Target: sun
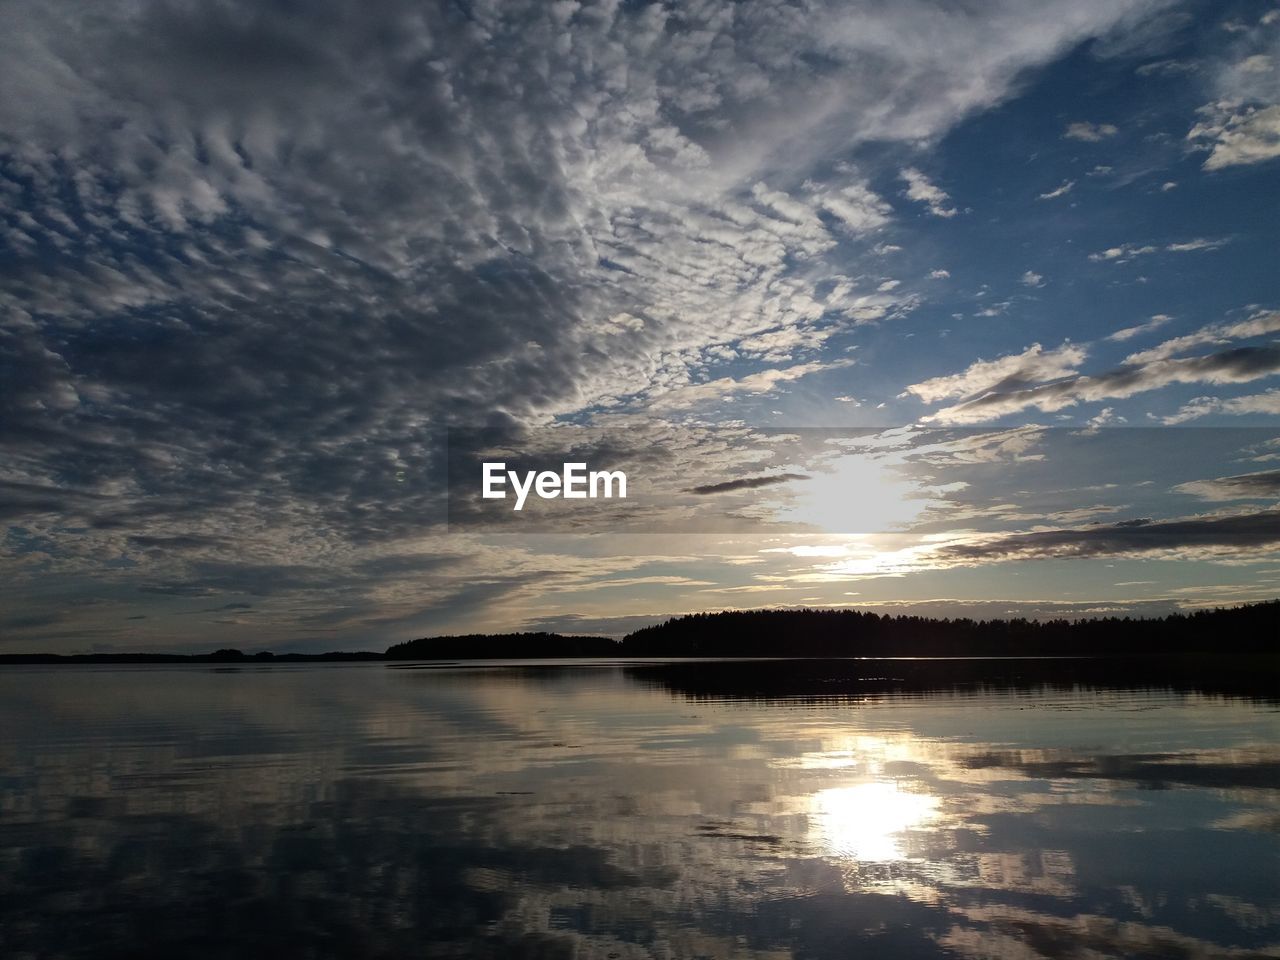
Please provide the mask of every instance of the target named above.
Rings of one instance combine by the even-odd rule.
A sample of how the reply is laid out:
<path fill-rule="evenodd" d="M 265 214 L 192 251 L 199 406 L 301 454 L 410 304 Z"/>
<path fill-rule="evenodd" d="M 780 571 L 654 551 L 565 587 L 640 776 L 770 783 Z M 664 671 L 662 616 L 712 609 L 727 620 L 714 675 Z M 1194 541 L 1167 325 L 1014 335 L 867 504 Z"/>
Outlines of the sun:
<path fill-rule="evenodd" d="M 908 525 L 924 512 L 929 503 L 920 496 L 920 488 L 891 463 L 859 455 L 850 455 L 835 460 L 828 471 L 815 472 L 806 482 L 792 486 L 796 494 L 794 502 L 783 510 L 779 519 L 809 524 L 831 534 L 883 533 Z"/>

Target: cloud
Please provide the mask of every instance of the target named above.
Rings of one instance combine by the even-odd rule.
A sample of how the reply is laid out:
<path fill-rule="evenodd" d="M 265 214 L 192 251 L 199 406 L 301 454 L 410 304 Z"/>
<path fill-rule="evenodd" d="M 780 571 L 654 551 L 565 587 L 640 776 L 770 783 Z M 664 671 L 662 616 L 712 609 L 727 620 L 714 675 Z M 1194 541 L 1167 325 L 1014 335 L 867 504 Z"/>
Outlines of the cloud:
<path fill-rule="evenodd" d="M 784 473 L 762 476 L 745 477 L 733 480 L 698 486 L 691 488 L 690 492 L 700 495 L 718 494 L 747 489 L 752 489 L 789 482 L 809 479 L 808 475 L 792 473 Z"/>
<path fill-rule="evenodd" d="M 1028 269 L 1020 278 L 1020 282 L 1025 285 L 1032 288 L 1043 286 L 1044 282 L 1043 276 Z"/>
<path fill-rule="evenodd" d="M 940 410 L 923 421 L 950 424 L 979 423 L 1028 409 L 1053 412 L 1082 403 L 1124 398 L 1177 383 L 1244 383 L 1280 372 L 1280 347 L 1242 347 L 1220 353 L 1188 358 L 1167 358 L 1140 365 L 1124 366 L 1096 376 L 1076 376 L 1058 382 L 1021 389 L 994 390 L 967 402 Z"/>
<path fill-rule="evenodd" d="M 577 571 L 573 558 L 492 553 L 474 540 L 445 536 L 444 431 L 454 426 L 532 424 L 629 407 L 657 413 L 777 387 L 833 365 L 819 354 L 834 331 L 910 310 L 910 294 L 856 289 L 861 261 L 893 220 L 891 205 L 868 185 L 898 172 L 830 164 L 872 142 L 917 150 L 1016 92 L 1027 72 L 1163 7 L 1157 0 L 1002 1 L 963 8 L 821 1 L 798 9 L 755 0 L 724 7 L 510 2 L 442 6 L 387 0 L 373 16 L 346 3 L 90 4 L 17 0 L 0 6 L 0 229 L 13 258 L 0 280 L 0 432 L 8 458 L 4 573 L 22 589 L 55 595 L 68 582 L 134 601 L 144 587 L 156 604 L 253 588 L 271 593 L 260 622 L 292 641 L 397 629 L 489 613 L 535 589 L 541 569 Z M 941 217 L 955 208 L 921 173 L 907 191 Z M 432 575 L 360 566 L 417 553 Z M 165 616 L 155 616 L 153 639 L 163 643 Z"/>
<path fill-rule="evenodd" d="M 1194 238 L 1187 241 L 1174 242 L 1163 245 L 1140 245 L 1128 243 L 1090 254 L 1088 259 L 1094 262 L 1105 262 L 1126 263 L 1136 257 L 1149 255 L 1159 252 L 1192 252 L 1218 249 L 1230 243 L 1230 238 Z"/>
<path fill-rule="evenodd" d="M 1124 521 L 1078 528 L 995 536 L 964 543 L 946 544 L 935 554 L 940 561 L 970 563 L 1051 558 L 1085 558 L 1115 556 L 1135 556 L 1191 551 L 1204 556 L 1224 555 L 1242 550 L 1268 548 L 1280 544 L 1280 512 L 1270 511 L 1244 514 L 1156 521 L 1152 520 Z"/>
<path fill-rule="evenodd" d="M 1220 102 L 1201 107 L 1202 119 L 1187 133 L 1187 140 L 1210 151 L 1203 164 L 1204 169 L 1212 171 L 1234 166 L 1256 164 L 1280 157 L 1280 104 L 1260 106 Z"/>
<path fill-rule="evenodd" d="M 766 369 L 740 378 L 724 377 L 702 383 L 680 386 L 657 394 L 648 405 L 648 409 L 656 411 L 667 411 L 683 408 L 710 401 L 721 400 L 739 393 L 756 394 L 769 393 L 781 385 L 799 379 L 812 373 L 842 368 L 852 365 L 852 359 L 826 362 L 816 361 L 785 368 Z"/>
<path fill-rule="evenodd" d="M 820 191 L 815 195 L 817 203 L 826 211 L 836 217 L 846 231 L 854 235 L 869 233 L 889 223 L 891 218 L 892 209 L 887 202 L 877 195 L 864 183 L 860 182 L 830 190 Z"/>
<path fill-rule="evenodd" d="M 1020 353 L 1003 357 L 990 361 L 978 360 L 959 374 L 937 377 L 908 386 L 905 391 L 928 404 L 954 397 L 967 397 L 990 391 L 997 391 L 1074 375 L 1088 354 L 1084 347 L 1068 343 L 1047 351 L 1037 342 Z"/>
<path fill-rule="evenodd" d="M 1118 424 L 1127 422 L 1126 418 L 1115 413 L 1114 408 L 1110 407 L 1105 407 L 1096 415 L 1088 420 L 1087 427 L 1091 430 L 1096 430 L 1106 426 L 1112 426 Z"/>
<path fill-rule="evenodd" d="M 951 273 L 945 269 L 934 269 L 929 274 L 929 278 L 934 280 L 941 279 L 948 279 L 951 277 Z"/>
<path fill-rule="evenodd" d="M 905 168 L 900 171 L 900 176 L 908 185 L 905 195 L 911 200 L 925 204 L 932 215 L 944 218 L 954 217 L 958 211 L 950 204 L 950 198 L 947 193 L 935 185 L 920 171 L 914 168 Z"/>
<path fill-rule="evenodd" d="M 1141 364 L 1173 356 L 1193 347 L 1209 344 L 1221 344 L 1236 340 L 1252 338 L 1280 332 L 1280 311 L 1258 311 L 1245 320 L 1236 322 L 1208 325 L 1190 334 L 1167 340 L 1147 350 L 1136 352 L 1126 357 L 1123 362 L 1127 365 Z"/>
<path fill-rule="evenodd" d="M 1144 64 L 1136 68 L 1135 72 L 1138 76 L 1145 77 L 1158 76 L 1162 77 L 1182 75 L 1195 72 L 1201 69 L 1201 64 L 1195 61 L 1171 59 L 1164 59 Z"/>
<path fill-rule="evenodd" d="M 1033 425 L 1001 430 L 967 433 L 933 442 L 929 439 L 913 453 L 913 457 L 936 467 L 990 464 L 1006 464 L 1043 461 L 1047 457 L 1039 449 L 1045 437 L 1045 428 Z"/>
<path fill-rule="evenodd" d="M 1118 330 L 1104 338 L 1106 341 L 1119 342 L 1126 341 L 1153 331 L 1167 324 L 1173 318 L 1164 314 L 1155 314 L 1147 322 Z"/>
<path fill-rule="evenodd" d="M 1174 487 L 1175 491 L 1189 494 L 1205 499 L 1217 501 L 1224 501 L 1250 499 L 1271 499 L 1280 498 L 1280 470 L 1272 470 L 1180 484 Z"/>
<path fill-rule="evenodd" d="M 1097 142 L 1118 134 L 1118 128 L 1111 124 L 1096 124 L 1084 121 L 1070 123 L 1063 134 L 1064 138 L 1087 142 Z"/>
<path fill-rule="evenodd" d="M 1071 191 L 1075 185 L 1075 180 L 1066 180 L 1059 186 L 1050 191 L 1038 195 L 1038 200 L 1045 200 L 1057 198 L 1065 195 Z"/>
<path fill-rule="evenodd" d="M 1214 414 L 1235 416 L 1253 414 L 1280 415 L 1280 388 L 1273 388 L 1262 393 L 1238 397 L 1224 400 L 1216 397 L 1198 397 L 1183 405 L 1174 414 L 1161 418 L 1161 422 L 1167 425 L 1174 425 Z"/>
<path fill-rule="evenodd" d="M 1134 257 L 1147 255 L 1158 252 L 1160 248 L 1153 245 L 1126 244 L 1121 245 L 1090 254 L 1089 259 L 1094 262 L 1109 261 L 1120 263 L 1126 262 Z"/>
<path fill-rule="evenodd" d="M 1164 248 L 1170 252 L 1188 252 L 1219 249 L 1231 241 L 1226 238 L 1212 239 L 1204 238 L 1195 238 L 1188 241 L 1170 243 Z"/>
<path fill-rule="evenodd" d="M 1215 97 L 1198 110 L 1199 118 L 1185 136 L 1193 148 L 1208 152 L 1202 167 L 1207 171 L 1264 163 L 1280 157 L 1280 44 L 1280 32 L 1268 28 L 1269 24 L 1261 22 L 1255 27 L 1244 26 L 1240 37 L 1212 64 L 1210 84 Z"/>

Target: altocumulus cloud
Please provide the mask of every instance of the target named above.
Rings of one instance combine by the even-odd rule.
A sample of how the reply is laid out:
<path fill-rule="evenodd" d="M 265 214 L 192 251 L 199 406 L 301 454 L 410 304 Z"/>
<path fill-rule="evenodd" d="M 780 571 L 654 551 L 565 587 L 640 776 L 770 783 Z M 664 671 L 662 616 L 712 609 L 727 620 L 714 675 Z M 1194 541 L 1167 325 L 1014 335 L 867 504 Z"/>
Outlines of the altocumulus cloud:
<path fill-rule="evenodd" d="M 1236 384 L 1249 382 L 1280 373 L 1280 349 L 1273 344 L 1237 347 L 1199 356 L 1178 357 L 1191 348 L 1263 337 L 1280 330 L 1280 312 L 1259 310 L 1243 321 L 1207 325 L 1191 333 L 1161 342 L 1152 348 L 1127 355 L 1119 367 L 1093 376 L 1079 373 L 1078 366 L 1087 357 L 1088 347 L 1067 344 L 1048 352 L 1036 343 L 1021 353 L 974 363 L 962 373 L 937 377 L 909 386 L 906 392 L 930 404 L 949 398 L 962 398 L 962 402 L 937 410 L 923 421 L 950 424 L 978 423 L 1029 409 L 1052 413 L 1081 403 L 1125 398 L 1178 383 Z M 1212 400 L 1204 397 L 1205 403 L 1186 407 L 1165 422 L 1176 424 L 1215 411 Z M 1107 340 L 1124 340 L 1162 325 L 1169 319 L 1160 315 L 1151 322 L 1110 335 Z M 1238 412 L 1252 412 L 1243 403 Z"/>
<path fill-rule="evenodd" d="M 437 6 L 389 0 L 371 11 L 353 3 L 49 4 L 16 0 L 0 9 L 0 230 L 12 257 L 0 280 L 0 405 L 12 576 L 87 575 L 109 582 L 320 597 L 347 583 L 330 626 L 430 602 L 404 588 L 339 576 L 372 558 L 411 553 L 441 516 L 441 427 L 457 422 L 532 423 L 596 408 L 674 409 L 827 369 L 816 357 L 833 324 L 890 318 L 910 294 L 859 289 L 829 257 L 841 246 L 852 257 L 893 219 L 893 206 L 858 168 L 819 162 L 867 140 L 922 144 L 1007 95 L 1022 71 L 1164 5 L 1156 0 L 992 3 L 973 8 L 756 2 L 699 6 L 495 2 Z M 521 589 L 535 560 L 516 556 L 510 576 L 485 590 Z M 946 196 L 921 177 L 911 187 L 929 208 L 946 217 Z M 490 562 L 475 545 L 456 544 L 455 574 Z M 756 368 L 784 357 L 796 360 L 781 377 Z M 727 357 L 749 366 L 730 375 L 707 371 Z M 439 577 L 442 604 L 463 595 Z M 543 563 L 574 573 L 573 560 L 549 557 Z"/>
<path fill-rule="evenodd" d="M 1238 555 L 1243 551 L 1267 549 L 1280 542 L 1280 511 L 1261 511 L 1247 514 L 1183 518 L 1162 521 L 1136 520 L 1080 528 L 1040 531 L 1025 534 L 1003 535 L 946 545 L 938 549 L 932 558 L 937 562 L 962 564 L 1048 557 L 1075 557 L 1136 556 L 1167 553 L 1187 556 L 1197 553 L 1206 557 Z"/>

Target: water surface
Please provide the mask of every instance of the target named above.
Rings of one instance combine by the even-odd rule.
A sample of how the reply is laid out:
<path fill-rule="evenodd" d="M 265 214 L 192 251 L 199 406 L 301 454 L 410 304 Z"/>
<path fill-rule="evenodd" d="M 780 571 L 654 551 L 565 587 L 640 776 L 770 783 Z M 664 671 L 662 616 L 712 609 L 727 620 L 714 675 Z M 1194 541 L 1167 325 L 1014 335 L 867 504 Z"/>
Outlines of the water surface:
<path fill-rule="evenodd" d="M 1260 957 L 1280 954 L 1280 714 L 1269 700 L 1156 690 L 973 684 L 959 689 L 851 693 L 833 677 L 834 695 L 750 699 L 696 692 L 653 667 L 534 665 L 408 669 L 372 664 L 274 667 L 49 667 L 0 670 L 0 955 L 15 956 L 722 958 L 949 957 Z"/>

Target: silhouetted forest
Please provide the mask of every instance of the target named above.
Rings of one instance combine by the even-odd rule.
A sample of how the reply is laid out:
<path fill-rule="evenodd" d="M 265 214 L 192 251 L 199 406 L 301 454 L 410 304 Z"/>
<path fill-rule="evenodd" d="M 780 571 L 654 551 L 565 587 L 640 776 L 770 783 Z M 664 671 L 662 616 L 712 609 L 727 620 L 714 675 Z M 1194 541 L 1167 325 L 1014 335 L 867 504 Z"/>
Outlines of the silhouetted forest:
<path fill-rule="evenodd" d="M 439 659 L 449 660 L 464 659 L 573 658 L 615 657 L 620 655 L 621 647 L 618 641 L 606 637 L 568 636 L 552 633 L 539 632 L 533 633 L 485 634 L 422 638 L 395 645 L 387 649 L 385 658 L 392 660 Z"/>
<path fill-rule="evenodd" d="M 888 616 L 850 610 L 765 610 L 686 615 L 635 631 L 620 641 L 605 637 L 571 636 L 544 632 L 447 636 L 417 639 L 391 646 L 383 653 L 369 651 L 310 654 L 244 653 L 233 648 L 195 655 L 108 653 L 74 655 L 34 654 L 0 655 L 0 664 L 81 663 L 169 663 L 200 662 L 239 664 L 332 661 L 518 659 L 535 658 L 761 658 L 924 657 L 1142 657 L 1196 653 L 1264 656 L 1275 652 L 1280 634 L 1280 600 L 1238 607 L 1144 619 L 1125 617 L 1067 621 L 936 619 L 912 616 Z"/>
<path fill-rule="evenodd" d="M 246 665 L 259 664 L 315 662 L 346 662 L 379 661 L 385 659 L 385 654 L 374 651 L 338 651 L 310 654 L 297 653 L 277 654 L 267 651 L 247 654 L 237 649 L 223 648 L 210 653 L 184 654 L 138 653 L 48 654 L 33 653 L 0 655 L 0 664 L 29 665 L 67 663 L 129 664 L 174 664 L 193 663 L 242 664 Z"/>
<path fill-rule="evenodd" d="M 1275 651 L 1280 633 L 1280 604 L 1279 600 L 1245 606 L 1146 619 L 1118 618 L 1037 621 L 1022 619 L 976 621 L 969 619 L 933 619 L 911 616 L 886 616 L 849 610 L 768 610 L 689 615 L 635 631 L 624 639 L 620 652 L 627 657 L 933 657 L 1140 656 L 1192 653 L 1235 654 L 1265 654 Z"/>

